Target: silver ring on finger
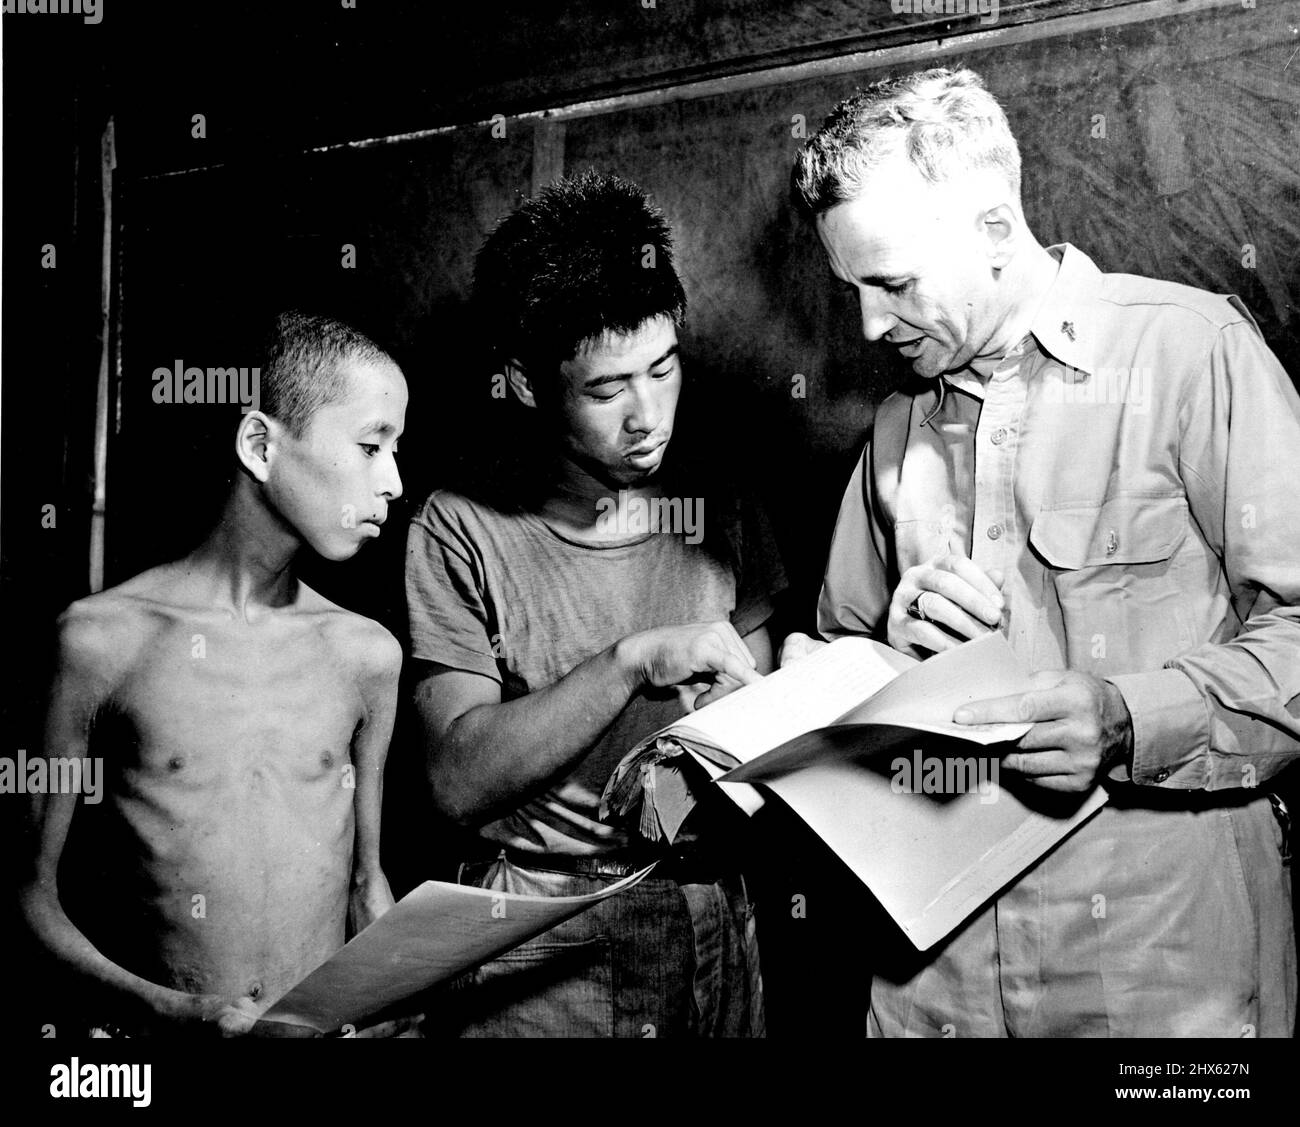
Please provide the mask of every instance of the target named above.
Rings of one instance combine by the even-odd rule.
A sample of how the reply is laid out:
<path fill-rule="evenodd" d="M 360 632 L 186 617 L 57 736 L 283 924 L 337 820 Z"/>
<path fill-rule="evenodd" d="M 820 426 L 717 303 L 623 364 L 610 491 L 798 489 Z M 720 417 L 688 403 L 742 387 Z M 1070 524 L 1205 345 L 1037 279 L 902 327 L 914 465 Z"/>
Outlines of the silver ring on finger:
<path fill-rule="evenodd" d="M 922 592 L 906 607 L 906 613 L 910 616 L 918 620 L 925 622 L 932 621 L 924 611 L 921 605 L 921 600 L 926 592 Z"/>

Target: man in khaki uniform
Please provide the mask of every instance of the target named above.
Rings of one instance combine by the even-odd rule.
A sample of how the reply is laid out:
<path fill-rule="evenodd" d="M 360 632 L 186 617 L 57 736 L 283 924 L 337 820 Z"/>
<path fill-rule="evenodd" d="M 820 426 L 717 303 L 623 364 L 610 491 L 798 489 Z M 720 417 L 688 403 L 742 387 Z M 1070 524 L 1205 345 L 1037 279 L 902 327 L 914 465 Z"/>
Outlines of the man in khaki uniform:
<path fill-rule="evenodd" d="M 1074 246 L 1042 247 L 1027 228 L 1019 198 L 1019 154 L 1002 110 L 973 72 L 934 70 L 879 83 L 841 104 L 797 159 L 796 195 L 814 219 L 833 274 L 858 292 L 865 337 L 897 347 L 921 379 L 916 393 L 894 393 L 878 411 L 874 435 L 844 494 L 818 610 L 822 635 L 875 634 L 919 658 L 998 628 L 1036 674 L 1036 691 L 959 710 L 957 721 L 1031 720 L 1033 726 L 1002 766 L 1032 788 L 1076 794 L 1104 784 L 1109 804 L 938 947 L 909 965 L 878 968 L 868 1026 L 873 1035 L 1163 1035 L 1291 1035 L 1296 1004 L 1295 948 L 1281 807 L 1267 782 L 1300 752 L 1300 527 L 1292 492 L 1300 474 L 1300 399 L 1239 300 L 1131 275 L 1106 274 Z M 789 661 L 816 643 L 795 635 L 782 654 Z"/>

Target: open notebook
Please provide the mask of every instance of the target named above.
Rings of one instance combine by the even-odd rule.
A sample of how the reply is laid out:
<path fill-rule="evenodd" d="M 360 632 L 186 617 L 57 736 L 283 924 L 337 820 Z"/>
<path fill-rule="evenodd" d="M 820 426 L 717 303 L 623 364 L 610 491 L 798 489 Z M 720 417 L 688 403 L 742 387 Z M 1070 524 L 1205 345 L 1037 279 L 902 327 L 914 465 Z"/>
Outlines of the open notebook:
<path fill-rule="evenodd" d="M 1104 804 L 1106 794 L 1098 787 L 1085 797 L 1055 795 L 1026 786 L 1004 787 L 997 761 L 1007 749 L 994 746 L 1023 736 L 1029 724 L 957 725 L 950 718 L 961 704 L 1029 690 L 1029 675 L 1001 633 L 992 633 L 920 662 L 867 638 L 844 637 L 654 734 L 631 750 L 613 773 L 602 800 L 602 816 L 632 821 L 648 839 L 673 838 L 695 803 L 681 769 L 683 755 L 694 761 L 743 808 L 751 812 L 762 801 L 752 788 L 758 783 L 779 797 L 812 828 L 870 890 L 919 949 L 930 947 Z"/>

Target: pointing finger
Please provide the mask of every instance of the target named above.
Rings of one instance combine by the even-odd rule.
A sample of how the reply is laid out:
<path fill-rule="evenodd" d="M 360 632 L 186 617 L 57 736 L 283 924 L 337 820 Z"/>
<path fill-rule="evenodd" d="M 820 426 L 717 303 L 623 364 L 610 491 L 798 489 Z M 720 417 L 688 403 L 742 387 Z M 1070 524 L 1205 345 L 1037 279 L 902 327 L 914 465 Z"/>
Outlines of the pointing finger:
<path fill-rule="evenodd" d="M 758 673 L 753 666 L 743 661 L 733 653 L 726 651 L 714 665 L 714 671 L 730 677 L 742 685 L 752 684 L 762 679 L 762 675 Z"/>

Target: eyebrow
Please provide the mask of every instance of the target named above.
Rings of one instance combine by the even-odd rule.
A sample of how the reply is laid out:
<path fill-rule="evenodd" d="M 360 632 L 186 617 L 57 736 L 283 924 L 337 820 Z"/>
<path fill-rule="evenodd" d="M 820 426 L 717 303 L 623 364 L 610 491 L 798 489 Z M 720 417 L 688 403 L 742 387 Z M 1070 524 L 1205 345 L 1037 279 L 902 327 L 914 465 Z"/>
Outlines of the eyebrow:
<path fill-rule="evenodd" d="M 631 379 L 635 373 L 627 372 L 594 377 L 583 384 L 584 389 L 589 389 L 606 384 Z M 679 353 L 680 344 L 674 344 L 660 357 L 655 360 L 649 365 L 649 369 L 655 368 L 669 360 Z"/>
<path fill-rule="evenodd" d="M 885 274 L 865 275 L 853 280 L 847 280 L 832 272 L 831 277 L 833 281 L 847 286 L 856 287 L 859 283 L 870 286 L 883 287 L 893 286 L 908 279 L 910 275 L 906 271 L 893 274 Z"/>
<path fill-rule="evenodd" d="M 396 433 L 396 428 L 392 423 L 380 420 L 376 420 L 365 427 L 359 432 L 362 437 L 374 434 L 384 437 Z"/>

